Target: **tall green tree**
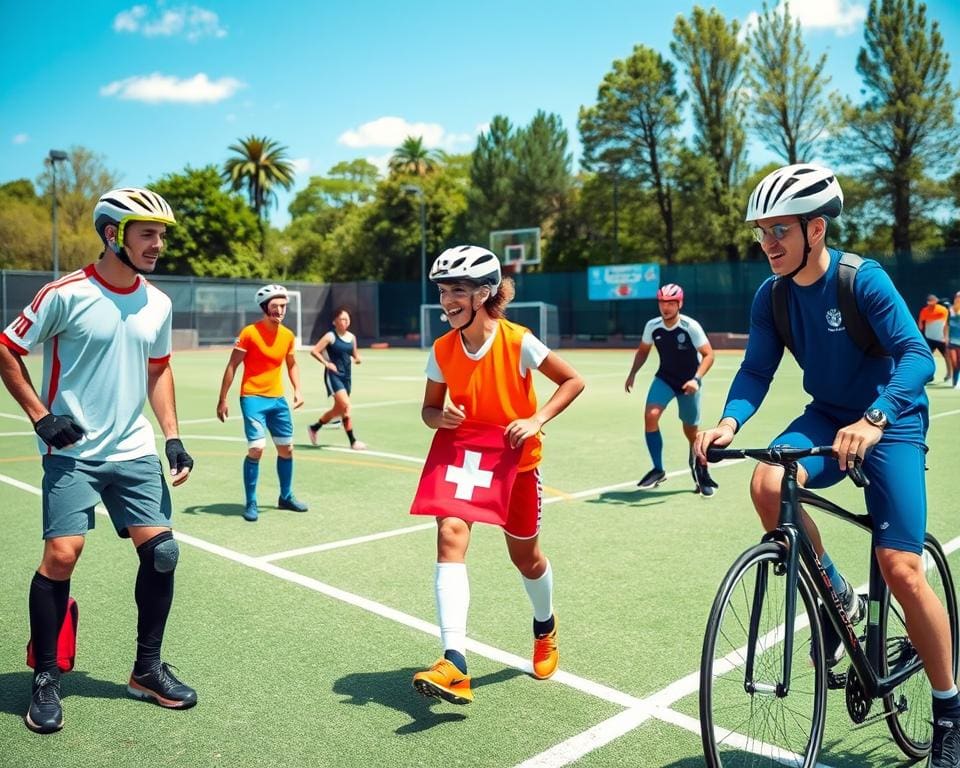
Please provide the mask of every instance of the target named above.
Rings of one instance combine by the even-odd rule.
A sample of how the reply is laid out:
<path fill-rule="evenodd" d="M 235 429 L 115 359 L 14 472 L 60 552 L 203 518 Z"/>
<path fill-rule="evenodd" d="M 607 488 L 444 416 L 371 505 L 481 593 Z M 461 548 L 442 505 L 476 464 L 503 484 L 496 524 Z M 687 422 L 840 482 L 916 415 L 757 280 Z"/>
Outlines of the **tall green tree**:
<path fill-rule="evenodd" d="M 844 105 L 838 156 L 844 162 L 864 170 L 877 194 L 889 201 L 892 247 L 904 264 L 910 261 L 916 226 L 916 209 L 920 202 L 918 188 L 927 176 L 942 176 L 956 170 L 957 148 L 960 138 L 956 116 L 957 92 L 950 80 L 950 64 L 938 23 L 928 20 L 925 4 L 907 0 L 871 0 L 865 26 L 865 42 L 858 55 L 856 68 L 862 77 L 866 99 L 857 106 L 848 100 Z"/>
<path fill-rule="evenodd" d="M 828 125 L 829 117 L 824 100 L 825 87 L 831 79 L 823 74 L 827 59 L 824 53 L 812 64 L 803 40 L 800 22 L 791 16 L 789 2 L 770 10 L 764 2 L 756 25 L 748 35 L 750 53 L 747 81 L 753 92 L 751 103 L 752 117 L 751 126 L 765 146 L 780 156 L 789 164 L 812 161 L 814 144 Z"/>
<path fill-rule="evenodd" d="M 434 171 L 442 164 L 444 155 L 441 151 L 428 149 L 425 145 L 422 137 L 408 136 L 394 152 L 389 161 L 390 170 L 395 173 L 423 177 Z"/>
<path fill-rule="evenodd" d="M 229 151 L 236 153 L 225 162 L 222 173 L 223 180 L 234 191 L 245 190 L 251 207 L 259 220 L 261 255 L 266 255 L 265 220 L 269 206 L 276 203 L 276 189 L 290 189 L 293 185 L 295 173 L 293 165 L 287 158 L 287 148 L 270 138 L 251 135 L 230 146 Z"/>
<path fill-rule="evenodd" d="M 645 46 L 637 45 L 628 59 L 614 61 L 612 70 L 606 74 L 599 88 L 596 105 L 580 110 L 579 127 L 584 148 L 583 165 L 611 179 L 613 188 L 615 230 L 618 229 L 620 184 L 622 179 L 654 192 L 661 225 L 651 235 L 660 243 L 663 255 L 669 264 L 675 257 L 673 195 L 670 170 L 678 143 L 675 133 L 681 122 L 680 107 L 685 97 L 677 92 L 675 67 L 655 51 Z M 616 246 L 620 235 L 615 234 Z"/>
<path fill-rule="evenodd" d="M 738 260 L 745 239 L 736 235 L 742 203 L 738 186 L 745 172 L 745 123 L 744 69 L 746 48 L 739 38 L 740 24 L 735 20 L 728 23 L 716 9 L 706 11 L 697 5 L 688 19 L 678 15 L 674 25 L 671 51 L 684 67 L 692 90 L 691 102 L 695 129 L 695 147 L 710 159 L 714 172 L 703 181 L 713 200 L 713 215 L 717 220 L 708 227 L 719 235 L 718 241 L 705 243 L 705 247 L 723 251 L 729 261 Z"/>
<path fill-rule="evenodd" d="M 470 187 L 467 192 L 468 206 L 467 221 L 468 239 L 477 242 L 485 242 L 491 230 L 508 227 L 510 205 L 517 162 L 516 144 L 513 125 L 508 118 L 502 115 L 496 115 L 492 119 L 488 129 L 480 134 L 471 158 L 470 171 Z"/>
<path fill-rule="evenodd" d="M 314 215 L 327 208 L 343 208 L 347 206 L 363 204 L 374 197 L 379 173 L 377 167 L 365 159 L 356 159 L 352 161 L 341 162 L 332 167 L 325 176 L 312 176 L 305 188 L 297 193 L 289 208 L 291 217 L 296 218 L 307 215 Z"/>

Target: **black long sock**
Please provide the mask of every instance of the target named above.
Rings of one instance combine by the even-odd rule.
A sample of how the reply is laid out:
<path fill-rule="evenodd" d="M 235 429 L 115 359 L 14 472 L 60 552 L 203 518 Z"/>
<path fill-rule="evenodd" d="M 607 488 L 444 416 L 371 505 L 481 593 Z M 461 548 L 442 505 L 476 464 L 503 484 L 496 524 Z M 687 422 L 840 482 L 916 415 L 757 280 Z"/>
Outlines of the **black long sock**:
<path fill-rule="evenodd" d="M 135 599 L 139 610 L 137 629 L 137 654 L 135 671 L 139 674 L 160 661 L 160 652 L 167 619 L 171 608 L 174 590 L 174 571 L 162 573 L 157 571 L 154 564 L 154 550 L 158 544 L 173 539 L 172 532 L 167 531 L 156 536 L 139 546 L 137 550 L 140 562 L 135 588 Z"/>
<path fill-rule="evenodd" d="M 57 666 L 57 639 L 66 614 L 70 585 L 70 580 L 56 581 L 36 572 L 31 582 L 29 594 L 29 608 L 31 635 L 35 659 L 35 669 L 37 673 L 56 670 Z"/>

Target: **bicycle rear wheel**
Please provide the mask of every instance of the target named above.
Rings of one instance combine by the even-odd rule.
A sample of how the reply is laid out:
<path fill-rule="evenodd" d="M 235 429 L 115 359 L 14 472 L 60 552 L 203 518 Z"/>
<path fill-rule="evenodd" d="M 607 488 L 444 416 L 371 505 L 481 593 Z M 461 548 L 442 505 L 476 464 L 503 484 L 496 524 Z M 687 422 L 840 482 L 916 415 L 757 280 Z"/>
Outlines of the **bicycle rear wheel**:
<path fill-rule="evenodd" d="M 700 702 L 701 732 L 706 762 L 710 768 L 745 768 L 749 766 L 793 766 L 805 768 L 816 765 L 824 729 L 827 684 L 821 627 L 815 601 L 804 577 L 799 578 L 796 615 L 790 618 L 795 624 L 790 687 L 787 696 L 777 696 L 777 687 L 783 683 L 784 650 L 783 639 L 786 607 L 785 546 L 769 541 L 753 547 L 740 556 L 725 576 L 711 609 L 704 640 L 700 674 Z M 748 634 L 757 589 L 761 600 L 751 694 L 745 684 Z"/>
<path fill-rule="evenodd" d="M 921 758 L 929 753 L 932 737 L 931 712 L 931 685 L 922 668 L 884 698 L 884 709 L 889 715 L 887 722 L 894 740 L 909 758 Z M 958 616 L 956 595 L 948 563 L 938 542 L 928 534 L 924 543 L 923 558 L 928 583 L 946 609 L 952 637 L 953 676 L 956 680 L 958 663 Z M 915 658 L 916 652 L 907 635 L 903 609 L 891 594 L 881 612 L 880 635 L 885 642 L 886 652 L 881 673 L 886 676 L 893 669 Z"/>

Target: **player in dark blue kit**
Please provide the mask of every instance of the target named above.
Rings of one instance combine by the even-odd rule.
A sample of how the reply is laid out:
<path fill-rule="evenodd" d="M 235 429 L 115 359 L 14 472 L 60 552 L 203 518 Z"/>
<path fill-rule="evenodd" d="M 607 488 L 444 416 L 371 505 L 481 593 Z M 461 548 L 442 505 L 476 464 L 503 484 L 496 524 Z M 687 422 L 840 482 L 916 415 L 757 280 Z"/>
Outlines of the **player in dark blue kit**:
<path fill-rule="evenodd" d="M 753 301 L 747 351 L 732 384 L 719 426 L 697 434 L 694 450 L 702 463 L 709 445 L 728 446 L 741 426 L 760 407 L 785 349 L 775 325 L 772 297 L 774 281 L 783 281 L 789 296 L 789 319 L 795 357 L 803 372 L 803 388 L 812 398 L 802 414 L 770 443 L 803 447 L 832 444 L 838 458 L 812 457 L 802 460 L 798 479 L 805 487 L 822 488 L 836 484 L 858 456 L 871 484 L 864 490 L 867 509 L 875 523 L 873 544 L 884 579 L 904 610 L 909 637 L 922 659 L 933 690 L 933 741 L 930 768 L 960 768 L 960 700 L 952 671 L 950 626 L 943 606 L 927 584 L 921 555 L 926 525 L 926 502 L 924 472 L 925 438 L 929 417 L 924 385 L 934 373 L 933 358 L 901 296 L 878 263 L 865 259 L 853 283 L 857 307 L 889 357 L 870 356 L 854 342 L 838 308 L 838 265 L 842 253 L 824 245 L 828 221 L 840 215 L 844 196 L 831 170 L 807 163 L 780 168 L 763 179 L 750 197 L 746 215 L 775 275 L 760 286 Z M 758 464 L 751 482 L 751 498 L 767 531 L 777 522 L 781 466 Z M 804 512 L 803 521 L 835 589 L 853 619 L 859 611 L 859 600 L 825 553 L 817 527 Z M 828 659 L 836 653 L 827 647 Z"/>
<path fill-rule="evenodd" d="M 317 433 L 322 426 L 337 418 L 341 420 L 352 450 L 365 450 L 367 445 L 354 437 L 350 402 L 352 363 L 360 364 L 362 361 L 358 350 L 356 338 L 349 330 L 350 322 L 350 315 L 346 308 L 340 308 L 334 315 L 332 329 L 323 335 L 311 351 L 311 356 L 325 365 L 325 383 L 328 395 L 334 397 L 334 405 L 316 422 L 308 426 L 308 436 L 312 445 L 317 445 Z"/>
<path fill-rule="evenodd" d="M 712 496 L 717 486 L 710 476 L 705 466 L 693 461 L 692 445 L 700 422 L 700 390 L 703 378 L 714 362 L 713 350 L 702 328 L 696 320 L 680 313 L 683 302 L 683 289 L 677 284 L 665 284 L 656 292 L 660 315 L 647 323 L 625 384 L 625 392 L 630 393 L 633 388 L 636 374 L 644 364 L 652 347 L 656 346 L 659 357 L 659 365 L 648 392 L 645 408 L 645 439 L 654 466 L 637 484 L 642 488 L 654 488 L 667 478 L 662 463 L 663 442 L 658 423 L 664 410 L 675 397 L 684 434 L 691 446 L 690 463 L 696 491 L 706 497 Z"/>

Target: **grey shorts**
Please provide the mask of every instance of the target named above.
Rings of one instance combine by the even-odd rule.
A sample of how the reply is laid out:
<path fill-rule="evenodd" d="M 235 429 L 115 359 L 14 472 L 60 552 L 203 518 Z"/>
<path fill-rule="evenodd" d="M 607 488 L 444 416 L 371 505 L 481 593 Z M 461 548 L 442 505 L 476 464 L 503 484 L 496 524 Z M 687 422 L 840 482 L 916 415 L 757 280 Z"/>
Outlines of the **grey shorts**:
<path fill-rule="evenodd" d="M 129 527 L 146 526 L 169 527 L 172 513 L 171 499 L 158 456 L 152 455 L 126 461 L 90 462 L 57 455 L 45 455 L 43 459 L 43 539 L 74 535 L 84 535 L 95 526 L 94 507 L 102 500 L 120 537 L 129 538 Z"/>

